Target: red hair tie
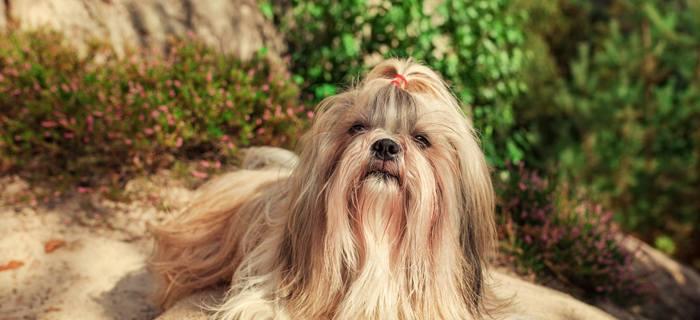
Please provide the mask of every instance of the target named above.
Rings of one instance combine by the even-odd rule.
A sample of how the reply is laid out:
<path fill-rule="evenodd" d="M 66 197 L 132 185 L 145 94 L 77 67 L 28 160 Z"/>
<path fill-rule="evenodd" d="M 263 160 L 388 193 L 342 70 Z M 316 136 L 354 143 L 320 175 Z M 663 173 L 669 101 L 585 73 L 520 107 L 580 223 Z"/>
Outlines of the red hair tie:
<path fill-rule="evenodd" d="M 400 74 L 396 73 L 398 74 L 395 74 L 393 80 L 392 79 L 391 83 L 402 89 L 408 84 L 408 82 L 405 77 Z"/>

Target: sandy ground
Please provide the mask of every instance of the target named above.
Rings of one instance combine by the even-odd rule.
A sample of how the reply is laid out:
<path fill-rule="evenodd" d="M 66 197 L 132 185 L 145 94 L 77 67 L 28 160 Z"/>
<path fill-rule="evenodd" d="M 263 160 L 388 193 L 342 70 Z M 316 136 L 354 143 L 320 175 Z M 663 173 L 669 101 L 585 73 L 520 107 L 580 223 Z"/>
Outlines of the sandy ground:
<path fill-rule="evenodd" d="M 126 187 L 140 190 L 134 201 L 128 204 L 113 202 L 89 196 L 78 196 L 54 207 L 22 205 L 16 207 L 0 202 L 0 271 L 0 293 L 0 319 L 153 319 L 159 312 L 151 305 L 148 298 L 152 283 L 145 269 L 145 262 L 151 250 L 151 241 L 147 236 L 147 223 L 160 221 L 188 199 L 190 192 L 181 187 L 156 188 L 154 181 L 136 180 Z M 9 194 L 21 192 L 27 186 L 15 179 L 4 179 L 0 184 L 4 186 L 3 199 Z"/>

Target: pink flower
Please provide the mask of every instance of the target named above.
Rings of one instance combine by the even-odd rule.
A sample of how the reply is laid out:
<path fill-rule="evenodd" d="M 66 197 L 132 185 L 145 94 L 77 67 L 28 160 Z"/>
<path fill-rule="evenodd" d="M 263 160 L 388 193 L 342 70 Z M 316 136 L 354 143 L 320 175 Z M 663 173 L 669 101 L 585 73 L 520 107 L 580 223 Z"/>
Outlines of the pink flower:
<path fill-rule="evenodd" d="M 130 145 L 132 144 L 132 140 L 130 139 L 125 139 L 124 142 L 126 145 Z"/>
<path fill-rule="evenodd" d="M 314 116 L 314 112 L 312 111 L 308 111 L 307 113 L 307 117 L 310 119 L 312 119 Z"/>
<path fill-rule="evenodd" d="M 154 132 L 155 131 L 151 128 L 145 128 L 144 131 L 145 134 L 148 135 L 152 135 Z"/>
<path fill-rule="evenodd" d="M 212 73 L 213 72 L 209 71 L 206 76 L 206 81 L 208 82 L 212 82 L 212 77 L 213 79 Z"/>
<path fill-rule="evenodd" d="M 264 84 L 262 88 L 262 91 L 265 92 L 269 91 L 269 86 L 268 84 Z"/>
<path fill-rule="evenodd" d="M 47 128 L 51 128 L 56 126 L 57 125 L 56 122 L 48 120 L 47 121 L 43 121 L 41 124 L 42 127 Z"/>
<path fill-rule="evenodd" d="M 182 137 L 178 137 L 176 141 L 176 148 L 180 148 L 183 144 L 183 140 Z"/>
<path fill-rule="evenodd" d="M 208 175 L 207 173 L 194 170 L 191 173 L 193 177 L 201 179 L 208 177 Z"/>
<path fill-rule="evenodd" d="M 91 189 L 86 187 L 77 187 L 77 191 L 80 193 L 87 193 L 91 192 Z"/>
<path fill-rule="evenodd" d="M 91 132 L 93 131 L 93 127 L 94 119 L 92 115 L 88 115 L 86 118 L 87 128 L 89 132 Z"/>
<path fill-rule="evenodd" d="M 157 118 L 159 116 L 159 112 L 157 110 L 153 110 L 151 113 L 151 115 L 153 118 Z"/>
<path fill-rule="evenodd" d="M 231 100 L 227 100 L 225 104 L 228 108 L 232 108 L 234 106 L 232 101 Z"/>
<path fill-rule="evenodd" d="M 281 117 L 282 115 L 282 111 L 281 106 L 278 105 L 275 110 L 275 116 L 277 117 Z"/>
<path fill-rule="evenodd" d="M 67 133 L 63 133 L 65 134 L 63 135 L 65 139 L 73 139 L 74 137 L 74 133 L 69 132 L 65 132 Z"/>

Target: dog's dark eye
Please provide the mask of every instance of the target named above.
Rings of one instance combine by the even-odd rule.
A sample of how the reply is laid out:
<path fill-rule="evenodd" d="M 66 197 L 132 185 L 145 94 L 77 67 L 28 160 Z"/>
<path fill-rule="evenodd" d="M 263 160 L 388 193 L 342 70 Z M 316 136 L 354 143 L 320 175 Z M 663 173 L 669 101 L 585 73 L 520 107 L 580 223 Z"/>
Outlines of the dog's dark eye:
<path fill-rule="evenodd" d="M 422 134 L 417 134 L 414 136 L 414 140 L 418 143 L 420 147 L 425 148 L 432 146 L 429 140 L 426 135 Z"/>
<path fill-rule="evenodd" d="M 354 123 L 348 130 L 348 132 L 352 135 L 359 133 L 360 133 L 366 130 L 366 125 L 365 125 L 361 123 Z"/>

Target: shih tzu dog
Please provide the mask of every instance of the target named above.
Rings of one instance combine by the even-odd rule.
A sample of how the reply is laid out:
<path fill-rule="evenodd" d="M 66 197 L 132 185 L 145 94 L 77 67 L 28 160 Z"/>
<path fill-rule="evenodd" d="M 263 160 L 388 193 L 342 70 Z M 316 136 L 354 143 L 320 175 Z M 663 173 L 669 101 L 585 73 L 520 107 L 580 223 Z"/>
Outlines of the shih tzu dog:
<path fill-rule="evenodd" d="M 156 247 L 151 263 L 152 272 L 161 280 L 158 299 L 165 308 L 188 293 L 222 282 L 231 283 L 223 302 L 215 307 L 214 317 L 218 319 L 479 319 L 487 314 L 485 271 L 495 243 L 494 197 L 488 168 L 471 124 L 442 79 L 431 69 L 410 61 L 392 59 L 379 64 L 357 85 L 343 93 L 327 98 L 319 106 L 310 131 L 302 137 L 299 163 L 291 170 L 243 170 L 226 175 L 205 185 L 190 207 L 175 220 L 155 229 Z"/>

